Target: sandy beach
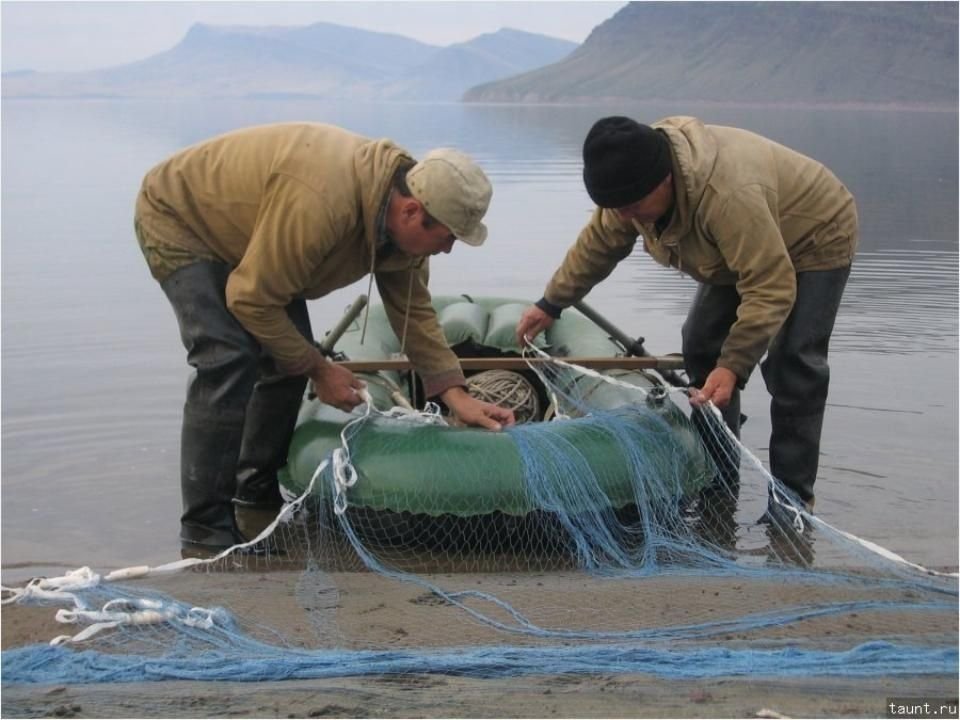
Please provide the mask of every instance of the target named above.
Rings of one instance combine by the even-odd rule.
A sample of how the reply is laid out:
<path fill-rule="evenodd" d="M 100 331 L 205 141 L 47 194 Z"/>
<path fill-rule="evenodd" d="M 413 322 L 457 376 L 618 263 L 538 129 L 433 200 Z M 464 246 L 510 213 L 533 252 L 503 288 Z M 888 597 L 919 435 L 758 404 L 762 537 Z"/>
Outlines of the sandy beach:
<path fill-rule="evenodd" d="M 513 678 L 485 679 L 439 674 L 408 674 L 262 682 L 159 682 L 31 685 L 3 684 L 2 710 L 3 717 L 519 717 L 884 717 L 887 697 L 957 697 L 957 680 L 955 676 L 833 677 L 784 678 L 767 676 L 760 667 L 754 675 L 693 680 L 666 679 L 648 674 L 541 674 L 533 667 L 528 675 Z M 321 595 L 298 570 L 255 566 L 232 572 L 188 572 L 143 580 L 144 586 L 199 605 L 221 605 L 281 633 L 294 647 L 395 648 L 536 644 L 464 619 L 463 612 L 415 584 L 393 581 L 365 572 L 320 573 L 312 581 L 336 590 L 323 607 L 316 602 L 310 612 L 326 613 L 328 622 L 318 624 L 304 606 L 304 596 Z M 642 584 L 642 597 L 626 595 L 627 586 L 615 581 L 598 586 L 573 573 L 461 575 L 428 576 L 428 580 L 452 589 L 478 586 L 520 604 L 539 594 L 564 599 L 543 608 L 543 621 L 570 622 L 587 607 L 592 627 L 615 626 L 630 621 L 654 627 L 791 602 L 790 589 L 776 582 L 755 584 L 718 578 L 655 578 Z M 799 622 L 785 627 L 712 638 L 710 644 L 734 648 L 759 638 L 768 643 L 846 647 L 877 638 L 907 640 L 919 644 L 957 635 L 957 618 L 942 615 L 923 625 L 887 614 L 858 613 Z M 53 607 L 7 605 L 2 612 L 2 649 L 47 642 L 58 635 L 79 630 L 55 622 Z M 806 601 L 816 600 L 808 587 L 802 591 Z"/>
<path fill-rule="evenodd" d="M 884 699 L 893 696 L 956 696 L 956 678 L 913 678 L 846 680 L 818 678 L 812 680 L 730 679 L 690 682 L 665 681 L 645 675 L 593 676 L 537 676 L 514 680 L 488 680 L 432 675 L 412 675 L 259 683 L 214 683 L 172 682 L 3 688 L 3 717 L 206 718 L 248 717 L 275 718 L 355 717 L 360 718 L 549 718 L 740 718 L 763 717 L 822 718 L 868 718 L 885 716 Z"/>

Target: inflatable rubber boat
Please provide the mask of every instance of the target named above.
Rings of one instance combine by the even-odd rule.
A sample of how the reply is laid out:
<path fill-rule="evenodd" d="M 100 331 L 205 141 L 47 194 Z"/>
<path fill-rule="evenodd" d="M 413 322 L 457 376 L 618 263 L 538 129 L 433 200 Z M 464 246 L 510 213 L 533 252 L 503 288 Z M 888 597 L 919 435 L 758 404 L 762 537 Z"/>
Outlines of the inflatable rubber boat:
<path fill-rule="evenodd" d="M 523 362 L 513 333 L 527 303 L 504 298 L 434 297 L 433 302 L 448 342 L 461 359 L 471 394 L 514 408 L 519 426 L 500 432 L 419 421 L 373 413 L 349 440 L 350 463 L 358 476 L 347 492 L 348 506 L 374 511 L 467 517 L 498 513 L 517 516 L 544 509 L 543 492 L 530 490 L 531 448 L 544 450 L 537 463 L 561 462 L 552 472 L 580 477 L 595 490 L 555 500 L 575 505 L 566 511 L 594 510 L 586 505 L 601 503 L 617 511 L 637 502 L 637 492 L 666 494 L 672 499 L 691 494 L 708 484 L 715 471 L 689 419 L 671 400 L 659 373 L 622 367 L 630 365 L 622 349 L 602 328 L 577 311 L 569 310 L 537 341 L 542 352 L 558 358 L 607 358 L 609 367 L 595 372 L 616 380 L 616 384 L 566 368 L 554 369 L 550 383 Z M 414 371 L 396 369 L 399 343 L 381 306 L 370 307 L 363 344 L 359 321 L 341 335 L 334 346 L 335 358 L 352 362 L 379 412 L 398 407 L 422 408 L 425 401 Z M 343 429 L 361 415 L 362 407 L 346 414 L 308 397 L 303 403 L 281 483 L 287 495 L 302 495 L 322 461 L 343 444 Z M 331 498 L 333 482 L 321 481 L 311 491 L 319 498 Z M 637 478 L 644 473 L 672 476 L 666 484 L 662 478 Z M 480 369 L 506 363 L 513 369 Z M 494 385 L 507 395 L 490 394 Z"/>

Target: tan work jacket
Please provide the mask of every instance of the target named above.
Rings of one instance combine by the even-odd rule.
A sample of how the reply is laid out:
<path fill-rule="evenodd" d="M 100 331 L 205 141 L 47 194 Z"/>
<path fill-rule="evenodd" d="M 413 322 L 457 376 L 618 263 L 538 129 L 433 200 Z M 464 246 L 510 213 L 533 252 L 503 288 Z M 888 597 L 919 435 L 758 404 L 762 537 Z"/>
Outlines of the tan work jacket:
<path fill-rule="evenodd" d="M 660 233 L 655 226 L 620 220 L 615 211 L 597 208 L 548 285 L 544 297 L 561 308 L 573 304 L 612 272 L 618 262 L 629 255 L 640 235 L 646 252 L 661 264 L 679 269 L 704 284 L 735 285 L 741 298 L 738 316 L 723 346 L 718 365 L 729 369 L 744 381 L 761 358 L 794 306 L 797 272 L 834 269 L 851 265 L 858 239 L 858 224 L 854 199 L 845 186 L 821 163 L 754 133 L 735 128 L 707 125 L 692 117 L 670 117 L 652 125 L 665 133 L 672 149 L 674 205 L 668 225 Z"/>
<path fill-rule="evenodd" d="M 207 259 L 212 255 L 233 267 L 225 289 L 228 308 L 288 374 L 303 374 L 314 365 L 319 351 L 299 335 L 283 308 L 295 298 L 318 299 L 373 272 L 391 325 L 400 338 L 408 315 L 405 350 L 421 375 L 428 397 L 465 382 L 457 358 L 447 346 L 427 289 L 429 270 L 428 259 L 408 255 L 382 237 L 383 219 L 395 170 L 404 162 L 414 162 L 406 152 L 387 140 L 371 140 L 333 126 L 309 123 L 283 123 L 238 130 L 184 149 L 152 169 L 144 179 L 135 214 L 141 230 L 152 242 L 169 245 Z"/>

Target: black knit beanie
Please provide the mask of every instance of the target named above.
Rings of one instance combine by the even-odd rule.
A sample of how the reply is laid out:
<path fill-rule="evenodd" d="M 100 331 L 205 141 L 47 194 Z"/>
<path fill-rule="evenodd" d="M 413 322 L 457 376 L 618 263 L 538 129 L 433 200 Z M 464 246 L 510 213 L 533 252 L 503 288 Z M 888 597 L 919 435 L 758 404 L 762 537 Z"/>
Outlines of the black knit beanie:
<path fill-rule="evenodd" d="M 624 116 L 612 116 L 599 119 L 588 132 L 583 145 L 584 181 L 588 194 L 597 205 L 604 208 L 620 208 L 631 204 L 643 198 L 659 185 L 671 171 L 672 165 L 669 142 L 663 133 Z"/>

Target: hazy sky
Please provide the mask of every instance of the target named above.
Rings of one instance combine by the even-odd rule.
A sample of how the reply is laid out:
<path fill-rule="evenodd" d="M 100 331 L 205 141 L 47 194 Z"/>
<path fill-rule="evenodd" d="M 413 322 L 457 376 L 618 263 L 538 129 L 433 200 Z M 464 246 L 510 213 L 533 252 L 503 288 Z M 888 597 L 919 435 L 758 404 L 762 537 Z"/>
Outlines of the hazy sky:
<path fill-rule="evenodd" d="M 469 39 L 483 33 L 506 27 L 582 42 L 592 29 L 620 9 L 625 2 L 574 1 L 568 2 L 424 2 L 420 1 L 358 2 L 56 2 L 3 0 L 0 4 L 3 70 L 81 71 L 138 60 L 168 49 L 180 41 L 193 23 L 248 25 L 305 25 L 316 22 L 327 22 L 404 35 L 427 43 L 445 45 Z"/>

